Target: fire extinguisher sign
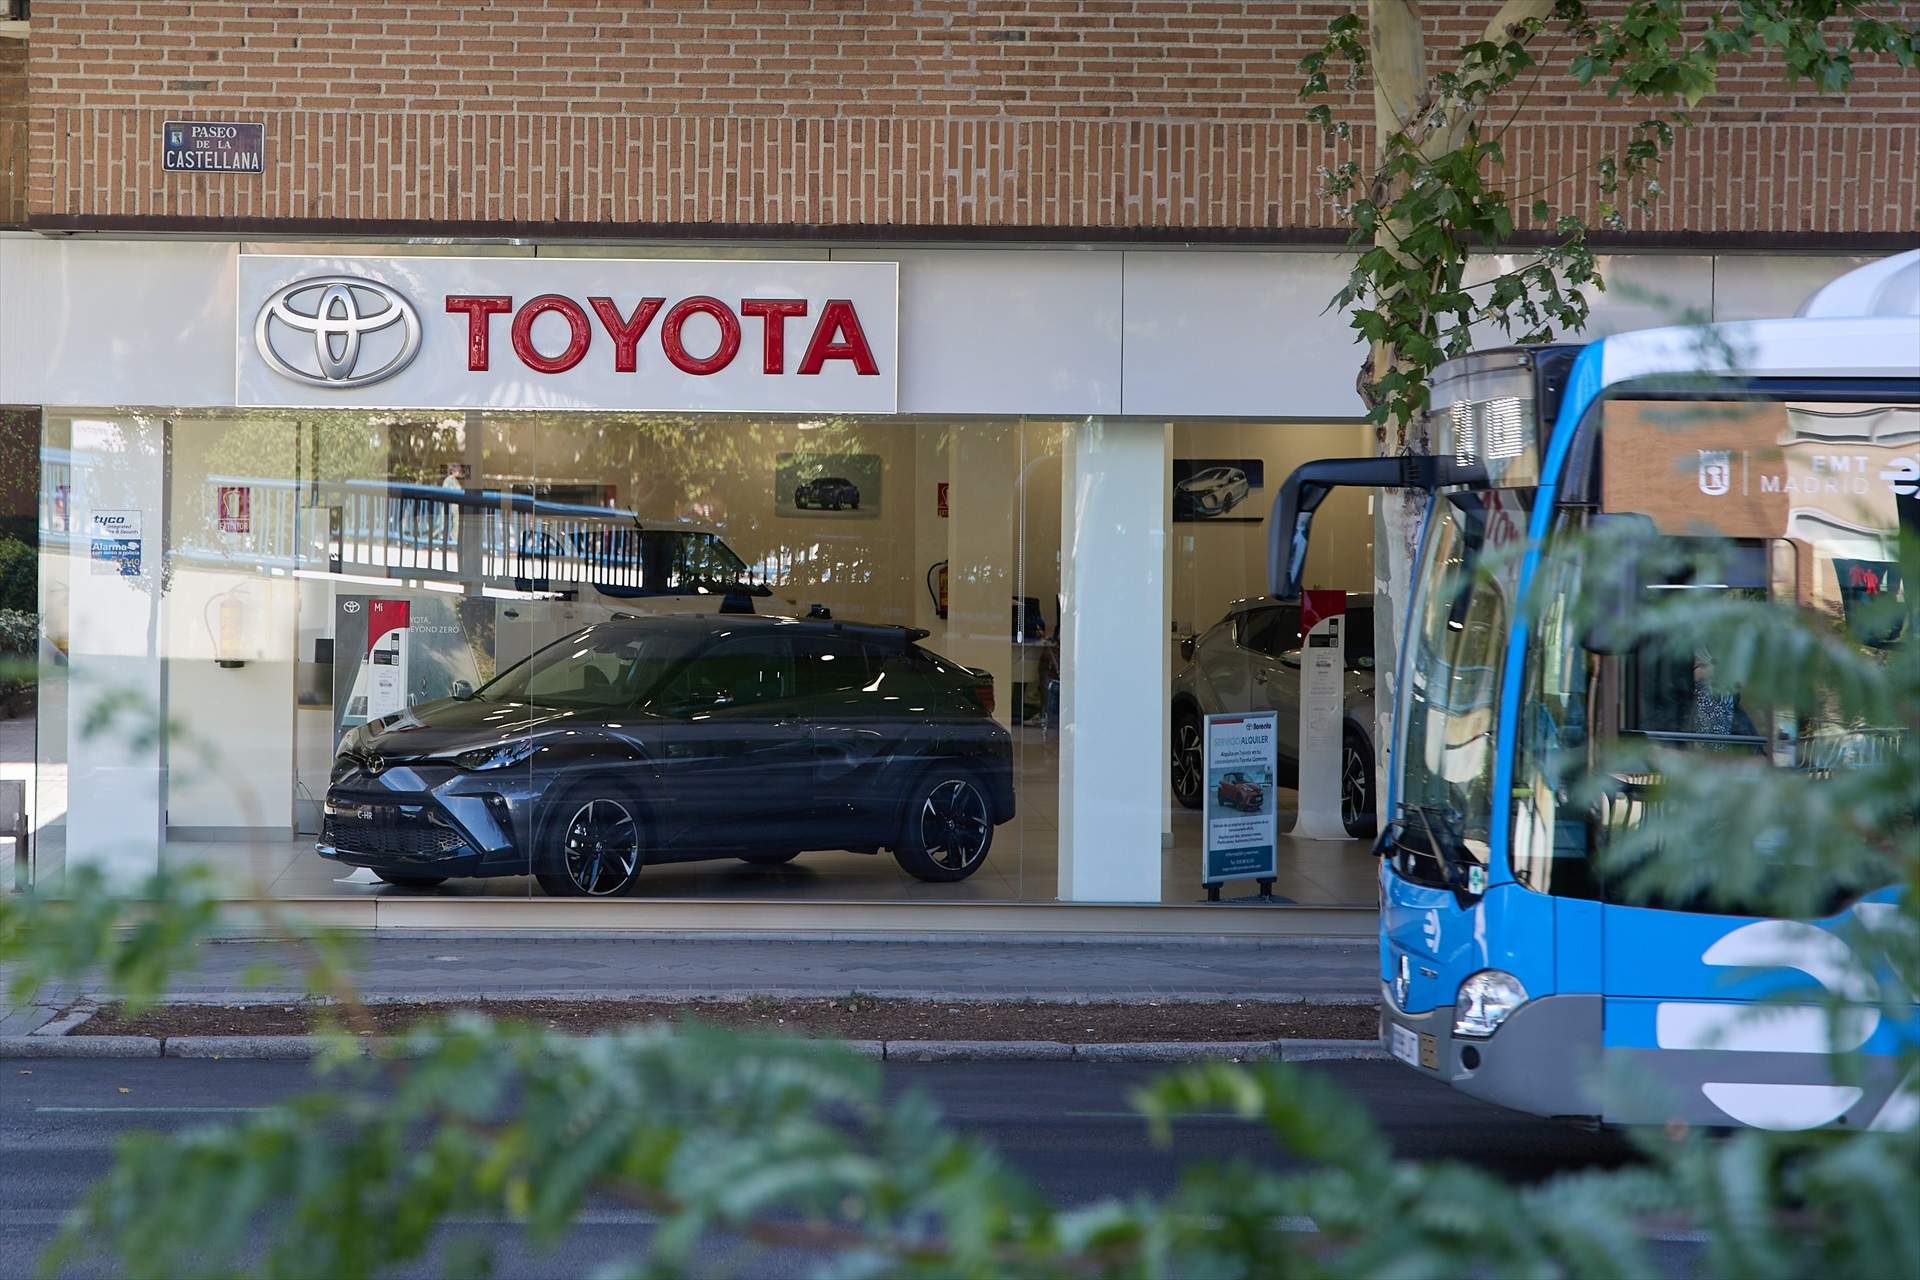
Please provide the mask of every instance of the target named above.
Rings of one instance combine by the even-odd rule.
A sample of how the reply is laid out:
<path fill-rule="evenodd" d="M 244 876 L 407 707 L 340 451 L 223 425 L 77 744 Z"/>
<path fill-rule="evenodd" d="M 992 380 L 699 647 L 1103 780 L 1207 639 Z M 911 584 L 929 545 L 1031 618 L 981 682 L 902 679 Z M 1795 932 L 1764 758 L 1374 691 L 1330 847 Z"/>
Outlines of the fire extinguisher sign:
<path fill-rule="evenodd" d="M 236 486 L 217 487 L 217 508 L 219 528 L 224 533 L 246 534 L 250 532 L 250 486 Z"/>

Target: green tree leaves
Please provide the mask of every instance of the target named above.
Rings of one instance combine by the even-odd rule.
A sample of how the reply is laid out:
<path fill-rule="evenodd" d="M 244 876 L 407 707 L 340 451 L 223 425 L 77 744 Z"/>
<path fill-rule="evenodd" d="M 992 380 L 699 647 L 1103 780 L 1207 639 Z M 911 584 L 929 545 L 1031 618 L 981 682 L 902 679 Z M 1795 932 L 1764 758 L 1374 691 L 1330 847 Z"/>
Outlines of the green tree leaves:
<path fill-rule="evenodd" d="M 1838 94 L 1851 85 L 1858 56 L 1885 57 L 1904 67 L 1920 66 L 1920 25 L 1898 5 L 1867 0 L 1733 0 L 1706 13 L 1679 0 L 1631 0 L 1600 8 L 1579 0 L 1556 0 L 1450 50 L 1451 62 L 1389 93 L 1419 101 L 1419 113 L 1396 129 L 1376 126 L 1370 172 L 1351 164 L 1326 174 L 1325 191 L 1351 227 L 1350 244 L 1363 252 L 1335 301 L 1373 348 L 1369 417 L 1402 440 L 1424 411 L 1426 377 L 1439 362 L 1468 350 L 1476 326 L 1524 343 L 1578 331 L 1587 318 L 1586 295 L 1602 286 L 1586 237 L 1591 226 L 1617 227 L 1664 194 L 1652 177 L 1694 108 L 1714 95 L 1722 65 L 1765 52 L 1779 60 L 1791 78 L 1820 93 Z M 1600 88 L 1615 98 L 1647 104 L 1653 112 L 1623 144 L 1539 190 L 1520 190 L 1508 170 L 1500 142 L 1557 65 L 1575 86 Z M 1302 58 L 1303 100 L 1333 93 L 1329 68 L 1344 65 L 1349 92 L 1363 80 L 1405 74 L 1375 58 L 1357 8 L 1333 18 L 1323 43 Z M 1489 296 L 1462 286 L 1470 253 L 1495 251 L 1516 234 L 1515 207 L 1523 208 L 1546 242 L 1528 247 L 1530 265 Z M 1325 102 L 1312 102 L 1305 116 L 1331 139 L 1351 137 L 1353 125 Z"/>

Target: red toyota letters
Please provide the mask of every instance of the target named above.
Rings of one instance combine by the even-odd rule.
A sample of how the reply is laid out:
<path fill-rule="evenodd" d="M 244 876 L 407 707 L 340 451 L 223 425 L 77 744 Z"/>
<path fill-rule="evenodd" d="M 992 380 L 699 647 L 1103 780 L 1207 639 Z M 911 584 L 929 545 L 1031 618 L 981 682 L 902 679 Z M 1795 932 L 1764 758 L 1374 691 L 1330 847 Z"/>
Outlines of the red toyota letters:
<path fill-rule="evenodd" d="M 666 304 L 665 297 L 643 297 L 625 312 L 611 297 L 588 297 L 585 308 L 568 296 L 550 293 L 528 299 L 516 308 L 512 296 L 452 294 L 445 299 L 447 313 L 467 316 L 467 367 L 471 372 L 490 369 L 493 316 L 510 314 L 509 335 L 514 355 L 530 370 L 545 374 L 561 374 L 580 364 L 593 346 L 595 321 L 612 344 L 614 371 L 630 373 L 639 370 L 639 345 Z M 786 323 L 807 318 L 810 305 L 802 299 L 743 298 L 736 308 L 713 296 L 693 295 L 667 308 L 658 328 L 660 348 L 671 365 L 691 375 L 711 375 L 727 367 L 738 355 L 743 339 L 741 316 L 760 323 L 762 373 L 773 375 L 786 373 Z M 848 360 L 859 375 L 877 376 L 879 372 L 852 300 L 832 299 L 825 301 L 794 373 L 815 376 L 832 360 Z M 718 345 L 704 355 L 689 351 L 683 339 L 684 326 L 695 315 L 707 315 L 719 328 Z M 568 340 L 562 349 L 542 351 L 532 343 L 533 322 L 551 312 L 567 325 Z"/>

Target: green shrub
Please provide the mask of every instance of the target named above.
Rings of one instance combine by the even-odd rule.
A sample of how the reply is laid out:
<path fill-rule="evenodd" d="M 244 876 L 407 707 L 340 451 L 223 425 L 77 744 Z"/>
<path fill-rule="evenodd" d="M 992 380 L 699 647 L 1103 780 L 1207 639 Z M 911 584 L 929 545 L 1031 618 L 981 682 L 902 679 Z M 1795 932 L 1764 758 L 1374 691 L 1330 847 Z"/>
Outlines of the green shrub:
<path fill-rule="evenodd" d="M 38 613 L 32 610 L 20 610 L 9 607 L 0 607 L 0 657 L 29 658 L 36 652 L 39 623 Z"/>
<path fill-rule="evenodd" d="M 37 586 L 37 556 L 34 546 L 10 535 L 0 535 L 0 612 L 18 611 L 32 613 L 38 609 Z"/>

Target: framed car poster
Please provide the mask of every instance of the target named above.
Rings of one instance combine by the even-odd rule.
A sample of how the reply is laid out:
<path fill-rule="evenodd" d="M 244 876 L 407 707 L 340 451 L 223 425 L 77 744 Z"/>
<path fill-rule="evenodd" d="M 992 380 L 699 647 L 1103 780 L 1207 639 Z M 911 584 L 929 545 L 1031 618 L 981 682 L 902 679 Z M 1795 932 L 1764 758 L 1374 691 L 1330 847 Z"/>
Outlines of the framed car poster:
<path fill-rule="evenodd" d="M 1266 518 L 1265 504 L 1259 495 L 1264 486 L 1264 462 L 1260 459 L 1176 459 L 1172 463 L 1172 513 L 1174 522 L 1194 522 L 1257 523 Z"/>
<path fill-rule="evenodd" d="M 1203 813 L 1203 884 L 1213 886 L 1234 879 L 1272 880 L 1277 873 L 1275 784 L 1277 739 L 1277 712 L 1268 712 L 1207 715 L 1204 725 L 1206 771 Z"/>
<path fill-rule="evenodd" d="M 879 455 L 859 453 L 812 453 L 784 452 L 776 455 L 775 478 L 775 514 L 787 518 L 822 515 L 843 519 L 878 518 L 882 511 L 883 460 Z"/>

